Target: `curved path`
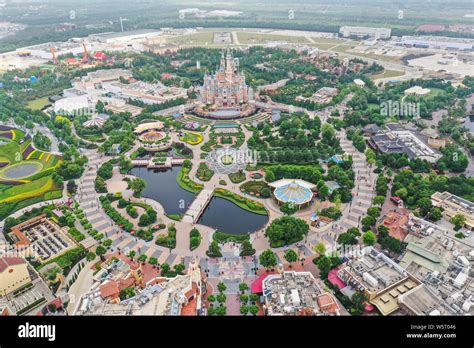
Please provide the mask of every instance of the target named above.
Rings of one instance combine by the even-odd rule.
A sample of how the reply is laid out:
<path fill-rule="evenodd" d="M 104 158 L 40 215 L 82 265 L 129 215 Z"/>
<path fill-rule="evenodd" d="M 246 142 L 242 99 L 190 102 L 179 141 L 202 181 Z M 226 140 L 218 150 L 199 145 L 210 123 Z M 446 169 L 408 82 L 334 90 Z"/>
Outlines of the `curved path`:
<path fill-rule="evenodd" d="M 173 223 L 177 228 L 176 248 L 172 250 L 156 245 L 153 240 L 148 242 L 138 238 L 124 231 L 112 222 L 101 208 L 94 186 L 94 182 L 98 167 L 109 159 L 94 150 L 84 150 L 84 154 L 89 158 L 88 168 L 79 183 L 77 199 L 93 227 L 113 241 L 111 251 L 121 251 L 125 253 L 131 250 L 136 251 L 137 255 L 145 254 L 149 257 L 153 256 L 157 258 L 159 263 L 167 263 L 171 265 L 182 262 L 186 264 L 193 256 L 202 259 L 207 258 L 205 253 L 212 239 L 212 235 L 215 231 L 213 228 L 191 222 L 171 220 L 166 216 L 161 204 L 151 199 L 145 198 L 139 199 L 152 205 L 158 213 L 158 221 L 167 225 Z M 360 221 L 371 204 L 376 177 L 367 166 L 365 156 L 357 151 L 351 142 L 347 140 L 345 132 L 336 133 L 341 142 L 341 146 L 344 152 L 353 156 L 356 185 L 353 191 L 354 199 L 350 204 L 343 205 L 343 216 L 335 223 L 322 229 L 310 228 L 310 232 L 304 241 L 282 248 L 274 249 L 281 262 L 285 249 L 295 249 L 307 256 L 313 255 L 312 246 L 320 241 L 331 245 L 340 233 L 345 232 L 347 228 L 360 226 Z M 201 159 L 201 146 L 209 140 L 210 133 L 212 128 L 208 127 L 203 133 L 203 142 L 196 145 L 187 145 L 193 150 L 192 169 L 189 175 L 191 180 L 203 184 L 206 191 L 221 187 L 240 195 L 244 195 L 239 189 L 240 184 L 232 184 L 227 175 L 215 173 L 209 181 L 205 182 L 196 177 L 198 165 L 206 160 Z M 269 247 L 268 239 L 264 235 L 266 226 L 251 235 L 251 241 L 258 254 Z M 274 219 L 283 215 L 273 200 L 249 197 L 254 200 L 263 203 L 269 212 L 269 223 Z M 334 108 L 345 112 L 347 101 L 351 98 L 350 94 L 341 104 L 317 112 L 305 111 L 312 117 L 321 116 L 323 123 Z M 193 251 L 189 251 L 190 231 L 195 227 L 200 231 L 202 238 L 200 246 Z M 300 211 L 295 215 L 307 221 L 314 210 L 314 206 Z M 246 140 L 253 134 L 245 128 L 242 127 Z M 170 132 L 173 141 L 179 141 L 177 132 Z M 225 180 L 228 185 L 220 185 L 220 180 Z M 122 180 L 119 175 L 112 180 Z M 164 234 L 167 230 L 162 230 L 158 233 Z"/>

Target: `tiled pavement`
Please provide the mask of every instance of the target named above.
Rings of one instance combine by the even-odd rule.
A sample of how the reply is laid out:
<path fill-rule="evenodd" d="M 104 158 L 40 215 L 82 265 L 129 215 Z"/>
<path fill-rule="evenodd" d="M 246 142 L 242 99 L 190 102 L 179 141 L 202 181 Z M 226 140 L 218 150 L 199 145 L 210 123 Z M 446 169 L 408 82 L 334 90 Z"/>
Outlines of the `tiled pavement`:
<path fill-rule="evenodd" d="M 115 225 L 103 211 L 100 206 L 98 195 L 95 191 L 94 181 L 97 174 L 97 169 L 108 159 L 103 159 L 94 150 L 87 150 L 83 152 L 89 158 L 88 167 L 79 183 L 78 188 L 78 200 L 80 205 L 93 228 L 102 233 L 108 238 L 112 240 L 112 247 L 115 249 L 126 250 L 135 250 L 138 254 L 145 254 L 149 257 L 153 256 L 158 258 L 160 264 L 166 262 L 172 265 L 181 262 L 181 257 L 174 253 L 153 244 L 147 243 L 128 234 Z M 90 236 L 86 238 L 96 242 Z"/>
<path fill-rule="evenodd" d="M 349 207 L 349 210 L 345 211 L 342 219 L 335 224 L 333 231 L 338 233 L 345 232 L 346 229 L 353 227 L 360 227 L 360 221 L 365 216 L 367 209 L 371 206 L 371 202 L 375 194 L 375 183 L 376 177 L 367 164 L 365 155 L 357 151 L 351 142 L 345 138 L 344 133 L 339 133 L 341 147 L 344 152 L 352 156 L 353 160 L 353 170 L 355 174 L 355 187 L 353 191 L 354 197 Z"/>

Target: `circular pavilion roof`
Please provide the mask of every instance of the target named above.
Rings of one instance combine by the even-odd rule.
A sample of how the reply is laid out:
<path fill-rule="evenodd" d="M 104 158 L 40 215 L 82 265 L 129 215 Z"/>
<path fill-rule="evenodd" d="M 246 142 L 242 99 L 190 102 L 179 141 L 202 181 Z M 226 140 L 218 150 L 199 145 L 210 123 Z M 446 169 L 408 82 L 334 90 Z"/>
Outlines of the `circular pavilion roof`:
<path fill-rule="evenodd" d="M 89 128 L 95 126 L 96 126 L 100 128 L 104 125 L 105 121 L 104 119 L 97 117 L 95 117 L 89 120 L 84 122 L 83 125 L 85 127 Z"/>
<path fill-rule="evenodd" d="M 275 188 L 274 193 L 275 198 L 281 202 L 286 203 L 288 202 L 300 205 L 310 202 L 313 196 L 312 190 L 308 187 L 302 185 L 296 181 L 291 181 Z"/>

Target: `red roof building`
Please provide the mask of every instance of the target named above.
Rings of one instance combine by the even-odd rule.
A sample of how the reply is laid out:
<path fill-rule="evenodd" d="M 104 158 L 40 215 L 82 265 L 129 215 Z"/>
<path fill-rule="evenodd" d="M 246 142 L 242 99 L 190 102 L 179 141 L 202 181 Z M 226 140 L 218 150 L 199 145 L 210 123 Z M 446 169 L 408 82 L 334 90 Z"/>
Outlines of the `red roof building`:
<path fill-rule="evenodd" d="M 97 51 L 99 52 L 95 52 L 93 56 L 94 59 L 102 61 L 106 59 L 107 57 L 103 52 Z"/>
<path fill-rule="evenodd" d="M 100 294 L 103 299 L 109 298 L 110 297 L 114 298 L 118 297 L 120 292 L 118 284 L 118 282 L 114 280 L 111 280 L 99 286 Z"/>
<path fill-rule="evenodd" d="M 71 65 L 75 64 L 79 64 L 79 60 L 78 60 L 75 58 L 66 58 L 65 61 L 67 64 L 71 64 Z"/>
<path fill-rule="evenodd" d="M 318 295 L 317 299 L 318 305 L 321 311 L 325 313 L 329 313 L 333 314 L 338 313 L 340 309 L 339 306 L 333 297 L 328 293 L 324 293 L 319 295 Z"/>
<path fill-rule="evenodd" d="M 258 294 L 263 293 L 263 282 L 266 277 L 271 274 L 273 274 L 276 272 L 266 272 L 261 275 L 254 281 L 252 283 L 250 289 L 251 287 L 251 292 L 254 294 Z"/>
<path fill-rule="evenodd" d="M 403 241 L 408 234 L 409 233 L 408 228 L 408 224 L 410 213 L 409 209 L 400 209 L 397 211 L 392 211 L 385 215 L 384 219 L 382 223 L 385 226 L 389 229 L 389 235 L 402 241 Z"/>
<path fill-rule="evenodd" d="M 336 267 L 329 272 L 328 277 L 328 281 L 332 284 L 336 286 L 340 289 L 346 287 L 346 284 L 337 276 L 339 269 Z"/>

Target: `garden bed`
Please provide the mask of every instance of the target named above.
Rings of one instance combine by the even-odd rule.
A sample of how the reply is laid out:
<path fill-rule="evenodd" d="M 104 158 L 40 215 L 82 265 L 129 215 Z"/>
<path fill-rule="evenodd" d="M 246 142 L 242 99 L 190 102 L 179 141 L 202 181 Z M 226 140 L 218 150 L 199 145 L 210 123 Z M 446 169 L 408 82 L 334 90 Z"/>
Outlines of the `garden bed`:
<path fill-rule="evenodd" d="M 267 183 L 264 181 L 248 181 L 246 182 L 240 186 L 240 190 L 244 193 L 248 194 L 255 197 L 268 198 L 271 194 L 271 190 Z"/>
<path fill-rule="evenodd" d="M 260 203 L 234 193 L 230 191 L 226 190 L 222 188 L 214 189 L 214 194 L 215 196 L 229 200 L 243 209 L 251 212 L 257 214 L 264 215 L 268 215 L 266 208 Z"/>

